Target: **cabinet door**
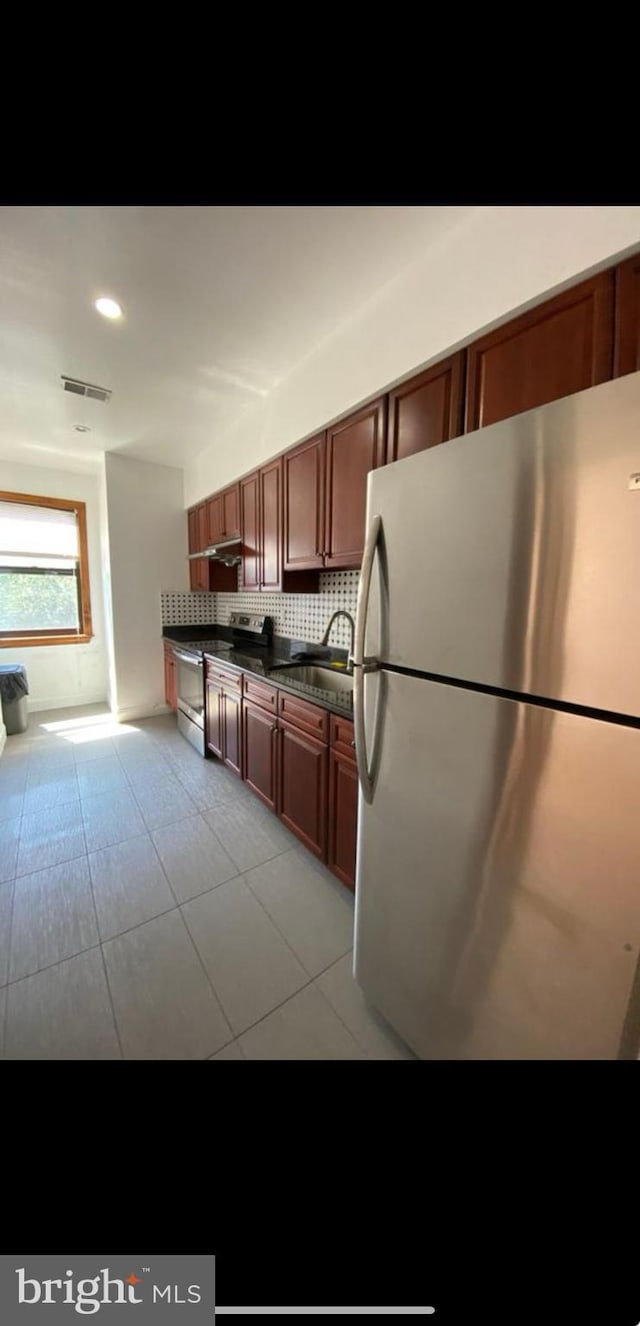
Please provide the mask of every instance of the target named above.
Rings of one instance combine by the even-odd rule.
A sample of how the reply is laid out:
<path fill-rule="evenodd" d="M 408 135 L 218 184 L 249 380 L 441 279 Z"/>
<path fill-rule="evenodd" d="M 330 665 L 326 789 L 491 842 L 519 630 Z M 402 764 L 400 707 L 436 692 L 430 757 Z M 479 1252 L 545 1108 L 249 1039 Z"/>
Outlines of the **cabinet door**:
<path fill-rule="evenodd" d="M 332 749 L 330 753 L 329 776 L 329 819 L 327 864 L 336 876 L 350 889 L 355 889 L 357 830 L 358 780 L 356 763 Z"/>
<path fill-rule="evenodd" d="M 259 470 L 260 511 L 260 580 L 262 590 L 273 592 L 282 590 L 282 459 L 280 458 Z"/>
<path fill-rule="evenodd" d="M 276 718 L 250 702 L 244 701 L 242 708 L 243 713 L 244 779 L 261 800 L 272 810 L 276 810 L 277 726 Z"/>
<path fill-rule="evenodd" d="M 223 732 L 223 757 L 224 763 L 240 776 L 242 772 L 242 740 L 241 701 L 240 696 L 223 690 L 221 701 Z"/>
<path fill-rule="evenodd" d="M 196 508 L 198 525 L 197 542 L 196 550 L 199 551 L 207 547 L 209 541 L 208 536 L 208 520 L 207 503 L 203 502 Z"/>
<path fill-rule="evenodd" d="M 386 397 L 382 397 L 334 426 L 327 431 L 325 550 L 324 564 L 328 569 L 356 567 L 361 564 L 365 532 L 366 485 L 368 473 L 385 462 Z"/>
<path fill-rule="evenodd" d="M 194 508 L 188 511 L 188 550 L 190 554 L 199 551 L 199 522 L 197 509 Z"/>
<path fill-rule="evenodd" d="M 190 589 L 196 591 L 200 590 L 207 591 L 210 589 L 209 580 L 210 568 L 211 564 L 208 559 L 201 558 L 189 563 L 190 573 Z"/>
<path fill-rule="evenodd" d="M 322 434 L 291 449 L 283 457 L 284 515 L 284 570 L 322 568 L 324 562 L 326 434 Z"/>
<path fill-rule="evenodd" d="M 240 487 L 242 555 L 242 587 L 247 591 L 255 591 L 260 589 L 260 540 L 258 496 L 259 488 L 257 472 L 241 481 Z"/>
<path fill-rule="evenodd" d="M 474 342 L 467 350 L 466 432 L 471 431 L 598 384 L 612 377 L 613 339 L 613 273 L 609 271 L 568 290 Z"/>
<path fill-rule="evenodd" d="M 640 369 L 640 253 L 616 269 L 616 306 L 614 376 L 620 376 Z"/>
<path fill-rule="evenodd" d="M 165 686 L 165 701 L 174 712 L 177 708 L 177 697 L 175 667 L 175 661 L 170 651 L 165 648 L 164 666 Z"/>
<path fill-rule="evenodd" d="M 220 493 L 209 499 L 206 504 L 207 512 L 207 544 L 213 545 L 221 541 L 224 536 L 224 505 L 223 494 Z"/>
<path fill-rule="evenodd" d="M 279 789 L 278 814 L 287 827 L 317 856 L 326 861 L 328 749 L 327 745 L 279 721 Z"/>
<path fill-rule="evenodd" d="M 464 352 L 461 351 L 405 382 L 390 393 L 387 445 L 387 464 L 440 444 L 462 433 L 463 422 Z"/>
<path fill-rule="evenodd" d="M 207 679 L 205 695 L 205 730 L 207 747 L 212 753 L 221 758 L 223 754 L 222 694 L 222 687 L 212 682 Z"/>
<path fill-rule="evenodd" d="M 236 483 L 224 491 L 221 496 L 222 504 L 222 534 L 225 539 L 240 537 L 239 484 Z"/>

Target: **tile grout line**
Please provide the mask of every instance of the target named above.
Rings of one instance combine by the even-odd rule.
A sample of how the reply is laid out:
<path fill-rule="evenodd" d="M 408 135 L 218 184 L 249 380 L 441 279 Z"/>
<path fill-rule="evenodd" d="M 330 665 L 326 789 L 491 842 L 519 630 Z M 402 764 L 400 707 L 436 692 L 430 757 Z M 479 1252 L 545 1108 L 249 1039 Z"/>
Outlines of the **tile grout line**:
<path fill-rule="evenodd" d="M 98 936 L 98 945 L 107 991 L 109 1002 L 111 1009 L 115 1033 L 120 1053 L 121 1060 L 125 1058 L 122 1045 L 119 1028 L 112 996 L 103 948 L 103 945 L 95 898 L 89 853 L 87 853 L 87 866 L 89 877 L 90 888 L 97 932 Z"/>
<path fill-rule="evenodd" d="M 182 908 L 178 903 L 178 909 L 183 925 L 186 930 L 197 958 L 211 988 L 212 993 L 228 1027 L 232 1035 L 232 1040 L 236 1040 L 236 1033 L 233 1029 L 229 1019 L 229 1015 L 217 991 L 212 979 L 204 965 L 204 959 L 200 955 L 200 950 L 189 929 L 189 924 L 187 918 L 183 914 Z M 229 1045 L 229 1041 L 225 1041 L 219 1048 L 224 1051 L 225 1045 Z M 217 1054 L 217 1049 L 213 1053 Z"/>
<path fill-rule="evenodd" d="M 11 883 L 12 894 L 11 899 L 9 927 L 9 938 L 7 958 L 7 976 L 10 977 L 11 971 L 11 954 L 13 934 L 13 916 L 15 896 L 15 876 Z M 9 1001 L 9 981 L 7 981 L 5 988 L 5 995 L 2 1033 L 1 1056 L 3 1060 L 6 1056 L 6 1047 Z"/>
<path fill-rule="evenodd" d="M 93 908 L 101 962 L 106 984 L 107 992 L 112 1014 L 113 1023 L 121 1059 L 124 1060 L 124 1054 L 110 986 L 107 971 L 101 938 L 101 934 L 93 886 L 93 882 L 85 829 L 84 818 L 81 807 L 81 816 L 83 840 L 85 844 L 85 853 Z"/>
<path fill-rule="evenodd" d="M 166 880 L 170 895 L 175 900 L 175 906 L 169 908 L 114 935 L 109 939 L 115 939 L 176 910 L 178 911 L 189 936 L 191 943 L 221 1012 L 231 1031 L 231 1039 L 227 1041 L 211 1055 L 206 1056 L 206 1061 L 214 1057 L 231 1044 L 237 1044 L 239 1053 L 243 1060 L 247 1060 L 239 1041 L 241 1037 L 293 999 L 304 990 L 314 983 L 328 970 L 344 958 L 352 949 L 348 949 L 345 953 L 341 954 L 315 975 L 308 973 L 303 962 L 264 904 L 252 888 L 246 876 L 258 867 L 253 866 L 247 871 L 241 871 L 231 852 L 226 848 L 213 827 L 204 816 L 205 810 L 212 810 L 223 809 L 228 802 L 243 804 L 243 799 L 238 796 L 237 800 L 230 794 L 233 789 L 229 788 L 229 797 L 216 803 L 212 806 L 199 806 L 180 777 L 180 771 L 175 768 L 171 759 L 162 749 L 162 742 L 154 742 L 162 756 L 168 762 L 167 773 L 162 776 L 170 775 L 177 779 L 185 794 L 195 808 L 193 812 L 165 825 L 160 825 L 154 830 L 147 822 L 133 784 L 128 775 L 126 767 L 120 758 L 117 746 L 114 750 L 125 779 L 125 784 L 130 790 L 134 801 L 142 817 L 145 828 L 142 834 L 138 833 L 120 841 L 126 842 L 145 835 L 151 842 L 163 876 Z M 301 969 L 309 977 L 302 986 L 240 1032 L 236 1033 L 231 1026 L 222 1002 L 218 994 L 213 981 L 202 959 L 183 912 L 183 908 L 191 902 L 212 892 L 226 883 L 230 883 L 237 879 L 244 879 L 254 900 L 257 901 L 268 920 L 283 940 L 291 953 L 299 964 Z M 223 881 L 206 889 L 190 898 L 179 901 L 159 855 L 158 849 L 153 838 L 153 833 L 158 830 L 171 827 L 172 823 L 183 823 L 190 819 L 195 818 L 196 814 L 200 816 L 218 844 L 238 873 Z M 121 1056 L 124 1059 L 121 1039 L 107 972 L 104 951 L 104 945 L 111 941 L 102 939 L 98 919 L 92 875 L 89 857 L 96 852 L 106 849 L 95 848 L 93 853 L 88 852 L 83 811 L 80 803 L 80 814 L 83 839 L 85 846 L 84 858 L 87 860 L 92 901 L 97 933 L 99 937 L 98 943 L 60 960 L 25 976 L 20 977 L 17 981 L 8 981 L 6 988 L 7 994 L 5 1016 L 5 1034 L 8 1011 L 8 998 L 9 986 L 16 984 L 31 977 L 68 961 L 82 953 L 93 951 L 96 947 L 100 948 L 105 977 L 115 1029 Z M 365 1055 L 367 1052 L 320 989 L 318 991 L 323 1001 L 336 1017 L 352 1040 Z M 294 850 L 298 845 L 296 840 L 282 852 L 276 852 L 274 856 L 267 858 L 257 865 L 264 865 Z M 18 878 L 28 878 L 29 875 L 20 876 L 16 874 L 11 881 L 12 887 L 12 898 L 11 919 L 13 919 L 13 909 L 15 898 L 15 889 Z M 18 854 L 22 835 L 22 820 L 24 816 L 24 796 L 26 796 L 26 783 L 23 798 L 23 809 L 20 816 L 20 830 L 18 840 Z M 74 777 L 79 790 L 78 764 L 74 768 Z M 106 844 L 107 849 L 112 846 L 119 846 L 119 843 Z M 82 803 L 83 799 L 79 792 L 78 800 Z M 80 857 L 71 857 L 69 861 L 80 859 Z M 116 792 L 121 789 L 107 789 L 107 793 L 112 790 Z M 101 794 L 89 792 L 89 796 Z M 65 865 L 67 861 L 54 864 Z M 33 871 L 28 873 L 35 874 L 40 871 Z M 45 870 L 51 867 L 40 867 Z M 57 804 L 71 804 L 66 802 Z M 194 762 L 194 771 L 196 766 Z"/>
<path fill-rule="evenodd" d="M 167 882 L 168 887 L 172 897 L 174 898 L 177 910 L 190 942 L 207 981 L 220 1012 L 232 1035 L 232 1039 L 235 1037 L 226 1011 L 209 975 L 191 932 L 185 917 L 183 916 L 181 908 L 167 873 L 164 868 L 163 864 L 152 836 L 152 831 L 147 825 L 147 833 L 155 854 L 160 866 L 161 871 Z M 137 803 L 144 822 L 146 822 L 142 808 L 135 797 Z M 226 1041 L 218 1049 L 222 1049 L 231 1042 Z M 194 816 L 188 816 L 184 818 L 190 819 L 195 817 Z M 167 825 L 158 827 L 171 827 Z M 132 794 L 135 796 L 135 790 Z"/>
<path fill-rule="evenodd" d="M 14 874 L 12 882 L 12 890 L 9 929 L 9 938 L 7 962 L 7 976 L 11 976 L 11 967 L 13 936 L 13 919 L 14 913 L 17 872 L 22 834 L 22 825 L 24 814 L 24 796 L 20 818 L 20 824 L 14 866 Z M 2 1035 L 2 1058 L 6 1058 L 6 1049 L 9 1009 L 9 980 L 6 987 Z M 25 796 L 26 794 L 26 779 L 25 781 Z"/>
<path fill-rule="evenodd" d="M 308 971 L 302 959 L 272 916 L 258 895 L 252 888 L 250 883 L 246 876 L 251 871 L 247 871 L 242 877 L 252 896 L 259 904 L 271 923 L 280 935 L 304 971 L 310 976 L 310 980 L 315 979 Z M 285 852 L 276 857 L 270 859 L 271 861 L 279 859 L 279 857 L 288 854 Z M 260 866 L 250 868 L 259 870 Z M 263 862 L 262 865 L 269 863 Z"/>
<path fill-rule="evenodd" d="M 252 887 L 248 879 L 245 878 L 252 870 L 261 868 L 257 866 L 246 872 L 241 876 L 245 881 L 253 896 L 263 909 L 271 922 L 285 941 L 304 970 L 308 971 L 303 961 L 302 957 L 298 954 L 265 905 Z M 316 975 L 320 976 L 333 965 L 354 948 L 352 943 L 350 948 L 341 954 Z M 289 850 L 296 850 L 292 848 L 283 853 L 278 856 L 285 856 Z M 279 859 L 278 857 L 268 859 L 271 861 Z M 315 976 L 311 976 L 311 981 L 318 978 Z M 263 862 L 262 865 L 269 863 Z"/>

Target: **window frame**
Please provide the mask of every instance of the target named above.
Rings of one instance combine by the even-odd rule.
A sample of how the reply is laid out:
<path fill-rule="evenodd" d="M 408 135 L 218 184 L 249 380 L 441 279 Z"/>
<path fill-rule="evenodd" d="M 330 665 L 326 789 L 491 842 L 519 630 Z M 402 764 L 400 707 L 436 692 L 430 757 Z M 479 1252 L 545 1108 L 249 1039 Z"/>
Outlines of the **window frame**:
<path fill-rule="evenodd" d="M 56 629 L 18 633 L 0 631 L 0 648 L 33 647 L 37 646 L 85 644 L 93 639 L 89 575 L 86 516 L 86 503 L 74 500 L 17 493 L 0 490 L 0 501 L 24 505 L 31 505 L 75 512 L 77 522 L 79 555 L 78 564 L 78 589 L 80 630 L 72 634 L 65 634 Z"/>

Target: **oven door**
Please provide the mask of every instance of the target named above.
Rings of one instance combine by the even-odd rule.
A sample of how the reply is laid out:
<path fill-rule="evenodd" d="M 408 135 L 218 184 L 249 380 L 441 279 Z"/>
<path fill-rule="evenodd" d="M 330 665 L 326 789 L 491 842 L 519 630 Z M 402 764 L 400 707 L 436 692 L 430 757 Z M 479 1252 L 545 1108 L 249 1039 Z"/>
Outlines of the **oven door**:
<path fill-rule="evenodd" d="M 204 731 L 204 675 L 203 660 L 174 648 L 173 653 L 176 665 L 177 708 L 183 713 L 194 723 Z"/>

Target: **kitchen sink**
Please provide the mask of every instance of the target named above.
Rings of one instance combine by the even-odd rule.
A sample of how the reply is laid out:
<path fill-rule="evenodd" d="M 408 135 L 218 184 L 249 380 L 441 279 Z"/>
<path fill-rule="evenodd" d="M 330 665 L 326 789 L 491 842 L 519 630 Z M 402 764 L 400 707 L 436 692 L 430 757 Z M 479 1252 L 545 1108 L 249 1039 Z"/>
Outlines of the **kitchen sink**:
<path fill-rule="evenodd" d="M 301 664 L 273 670 L 270 675 L 277 680 L 285 681 L 289 679 L 294 679 L 312 687 L 328 692 L 353 692 L 353 676 L 329 667 L 323 667 Z"/>

